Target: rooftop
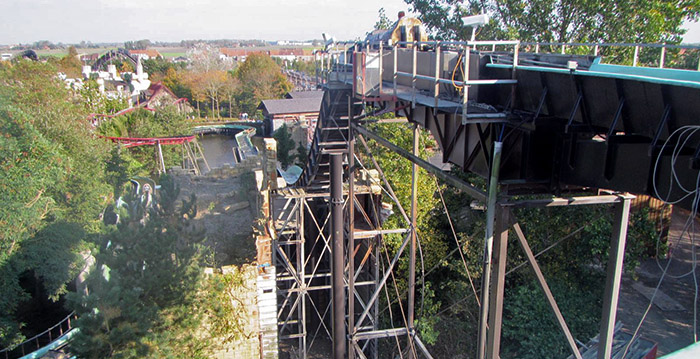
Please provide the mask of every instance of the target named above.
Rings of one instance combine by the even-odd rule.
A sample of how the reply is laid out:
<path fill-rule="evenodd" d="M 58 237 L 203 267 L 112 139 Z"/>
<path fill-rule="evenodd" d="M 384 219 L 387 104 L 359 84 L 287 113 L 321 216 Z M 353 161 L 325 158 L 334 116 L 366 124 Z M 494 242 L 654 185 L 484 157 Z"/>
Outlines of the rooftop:
<path fill-rule="evenodd" d="M 299 98 L 285 99 L 263 100 L 257 108 L 260 109 L 267 115 L 305 113 L 319 112 L 320 110 L 322 99 L 321 97 L 315 97 L 311 98 Z"/>

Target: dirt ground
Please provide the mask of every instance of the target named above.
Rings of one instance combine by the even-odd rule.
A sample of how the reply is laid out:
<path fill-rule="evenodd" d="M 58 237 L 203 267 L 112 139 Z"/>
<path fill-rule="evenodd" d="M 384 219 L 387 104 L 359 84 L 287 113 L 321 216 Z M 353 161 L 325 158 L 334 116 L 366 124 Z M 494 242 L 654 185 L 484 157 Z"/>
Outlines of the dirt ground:
<path fill-rule="evenodd" d="M 195 219 L 195 224 L 204 230 L 207 238 L 206 243 L 212 250 L 212 258 L 216 266 L 250 263 L 255 260 L 256 251 L 253 230 L 256 203 L 255 194 L 250 191 L 254 185 L 250 176 L 243 175 L 239 176 L 195 176 L 182 174 L 175 177 L 181 189 L 181 198 L 188 198 L 191 193 L 195 193 L 197 204 L 197 215 Z"/>
<path fill-rule="evenodd" d="M 671 262 L 650 310 L 640 329 L 642 337 L 657 343 L 659 356 L 673 352 L 694 343 L 693 327 L 696 286 L 692 274 L 694 270 L 700 281 L 700 272 L 693 264 L 693 245 L 697 250 L 697 243 L 692 243 L 688 234 L 681 235 L 690 212 L 674 207 L 669 235 L 670 253 Z M 668 260 L 647 259 L 636 271 L 636 280 L 630 275 L 626 274 L 623 279 L 618 307 L 618 320 L 623 322 L 625 330 L 633 332 L 638 325 L 649 304 L 651 295 L 656 287 Z M 700 220 L 695 217 L 696 228 L 700 228 Z"/>

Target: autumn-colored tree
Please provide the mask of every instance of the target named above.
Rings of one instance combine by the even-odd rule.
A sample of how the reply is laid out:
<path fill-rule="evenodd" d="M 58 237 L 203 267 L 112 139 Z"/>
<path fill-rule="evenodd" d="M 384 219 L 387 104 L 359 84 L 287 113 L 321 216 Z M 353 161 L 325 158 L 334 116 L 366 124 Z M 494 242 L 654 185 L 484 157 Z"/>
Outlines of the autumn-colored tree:
<path fill-rule="evenodd" d="M 292 85 L 282 73 L 281 69 L 269 55 L 261 53 L 253 53 L 248 56 L 245 62 L 238 67 L 235 72 L 235 76 L 238 80 L 240 85 L 240 90 L 237 100 L 243 112 L 254 113 L 261 100 L 268 99 L 281 98 L 294 87 Z"/>
<path fill-rule="evenodd" d="M 226 81 L 225 81 L 221 90 L 221 96 L 228 104 L 228 117 L 232 119 L 234 113 L 233 109 L 235 105 L 236 100 L 236 96 L 239 90 L 239 82 L 237 78 L 236 79 L 230 71 L 226 77 Z"/>

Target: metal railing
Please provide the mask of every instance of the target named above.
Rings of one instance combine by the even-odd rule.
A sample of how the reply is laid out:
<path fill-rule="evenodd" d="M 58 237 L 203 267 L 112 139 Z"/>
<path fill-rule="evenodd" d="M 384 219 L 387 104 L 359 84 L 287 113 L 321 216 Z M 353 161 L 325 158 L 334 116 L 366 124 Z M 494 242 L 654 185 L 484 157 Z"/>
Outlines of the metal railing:
<path fill-rule="evenodd" d="M 700 45 L 694 45 L 656 44 L 634 43 L 575 43 L 553 42 L 522 42 L 521 45 L 525 48 L 530 48 L 534 47 L 532 52 L 537 53 L 554 53 L 567 54 L 567 51 L 573 51 L 579 54 L 585 54 L 581 51 L 576 52 L 576 49 L 583 50 L 588 54 L 595 56 L 599 56 L 604 59 L 603 51 L 616 48 L 620 49 L 633 51 L 632 62 L 631 66 L 635 67 L 640 66 L 640 55 L 643 50 L 659 49 L 658 57 L 654 56 L 658 59 L 653 67 L 666 68 L 668 52 L 668 50 L 682 50 L 680 51 L 694 50 L 700 52 Z M 700 56 L 698 55 L 697 66 L 692 69 L 700 71 Z"/>
<path fill-rule="evenodd" d="M 349 50 L 353 48 L 352 54 L 362 51 L 368 60 L 372 54 L 372 61 L 378 61 L 379 80 L 377 85 L 379 96 L 383 94 L 384 65 L 383 60 L 387 51 L 393 59 L 392 79 L 393 95 L 395 99 L 398 94 L 398 78 L 411 78 L 411 106 L 415 108 L 417 90 L 416 85 L 417 81 L 432 81 L 434 87 L 431 91 L 437 108 L 442 84 L 450 84 L 461 90 L 462 123 L 466 124 L 471 119 L 479 118 L 480 114 L 468 114 L 467 107 L 470 86 L 483 85 L 517 85 L 516 75 L 520 52 L 573 54 L 599 56 L 603 61 L 605 53 L 609 54 L 606 63 L 629 64 L 630 59 L 628 53 L 633 51 L 631 65 L 637 67 L 652 67 L 667 68 L 668 50 L 675 50 L 682 55 L 690 50 L 695 53 L 686 55 L 698 55 L 697 68 L 700 72 L 700 45 L 690 45 L 623 43 L 573 43 L 551 42 L 489 41 L 430 41 L 398 42 L 387 44 L 383 42 L 355 41 L 357 42 L 336 42 L 329 48 L 319 53 L 321 68 L 321 83 L 326 84 L 332 80 L 332 73 L 336 80 L 343 78 L 346 83 L 349 76 L 355 76 L 351 81 L 358 86 L 357 81 L 362 80 L 362 89 L 354 89 L 366 95 L 364 67 L 361 74 L 357 69 L 357 64 L 348 63 Z M 512 79 L 469 79 L 469 58 L 472 50 L 482 52 L 512 52 Z M 440 77 L 440 57 L 443 51 L 456 52 L 460 53 L 462 79 Z M 436 67 L 433 74 L 417 73 L 417 51 L 434 53 Z M 413 51 L 411 71 L 398 71 L 398 49 Z M 483 116 L 483 119 L 473 121 L 498 121 L 498 116 Z M 659 50 L 659 54 L 650 54 L 649 50 Z M 643 55 L 644 61 L 640 60 L 643 51 L 647 52 Z M 674 55 L 677 62 L 679 55 Z M 459 61 L 455 68 L 459 67 Z"/>
<path fill-rule="evenodd" d="M 487 85 L 514 85 L 518 83 L 515 77 L 518 61 L 518 54 L 521 46 L 519 41 L 449 41 L 445 42 L 437 41 L 416 41 L 412 42 L 396 42 L 391 44 L 389 56 L 393 57 L 392 82 L 392 87 L 394 99 L 398 94 L 398 81 L 399 77 L 411 79 L 411 90 L 412 94 L 411 105 L 415 109 L 417 89 L 416 84 L 418 80 L 433 81 L 433 96 L 436 108 L 438 105 L 440 94 L 440 84 L 449 84 L 461 89 L 462 123 L 466 124 L 469 118 L 474 117 L 468 114 L 467 107 L 470 86 Z M 385 43 L 381 41 L 374 43 L 366 41 L 363 42 L 339 42 L 334 44 L 333 48 L 321 53 L 321 62 L 322 83 L 328 83 L 331 79 L 331 73 L 340 69 L 345 72 L 352 68 L 348 62 L 348 45 L 355 46 L 355 53 L 360 47 L 365 54 L 365 58 L 369 58 L 370 51 L 377 55 L 379 75 L 378 90 L 381 97 L 383 90 L 383 80 L 384 72 L 383 59 L 385 55 Z M 514 56 L 512 79 L 469 79 L 470 54 L 472 50 L 478 50 L 486 47 L 492 51 L 505 47 L 513 52 Z M 458 52 L 462 66 L 463 80 L 441 77 L 440 58 L 443 51 Z M 434 53 L 436 65 L 432 76 L 418 73 L 418 67 L 417 54 L 420 49 L 428 49 L 419 51 Z M 398 66 L 398 55 L 399 49 L 412 49 L 412 59 L 411 72 L 399 71 Z M 496 118 L 491 118 L 486 121 L 492 121 Z M 459 65 L 459 62 L 455 66 L 455 71 Z M 363 94 L 367 92 L 363 87 Z M 356 73 L 358 77 L 363 76 Z"/>
<path fill-rule="evenodd" d="M 402 42 L 390 44 L 393 53 L 397 47 L 413 47 L 461 49 L 466 47 L 483 52 L 494 52 L 500 49 L 513 52 L 550 53 L 601 56 L 601 63 L 624 64 L 637 67 L 680 68 L 700 71 L 700 45 L 689 45 L 633 43 L 554 42 L 485 41 L 426 41 L 424 42 Z M 379 52 L 383 52 L 384 42 L 354 41 L 346 41 L 344 42 L 337 42 L 328 50 L 319 52 L 322 78 L 322 83 L 327 83 L 334 66 L 348 66 L 347 56 L 342 56 L 342 65 L 339 61 L 341 54 L 346 54 L 348 49 L 353 46 L 365 49 L 377 48 Z M 676 49 L 679 54 L 672 54 L 677 63 L 683 61 L 687 64 L 693 63 L 693 66 L 668 66 L 669 52 Z M 608 55 L 604 53 L 613 53 L 616 48 L 621 52 L 631 52 L 631 57 L 621 53 Z M 402 73 L 399 76 L 411 76 L 414 74 Z M 658 54 L 652 54 L 648 52 L 658 50 Z M 644 56 L 648 61 L 642 61 Z M 684 60 L 683 56 L 689 57 Z"/>
<path fill-rule="evenodd" d="M 8 348 L 0 349 L 0 356 L 5 359 L 16 358 L 38 350 L 64 335 L 73 329 L 71 321 L 78 318 L 74 311 L 58 323 L 43 332 L 32 337 L 17 345 Z"/>

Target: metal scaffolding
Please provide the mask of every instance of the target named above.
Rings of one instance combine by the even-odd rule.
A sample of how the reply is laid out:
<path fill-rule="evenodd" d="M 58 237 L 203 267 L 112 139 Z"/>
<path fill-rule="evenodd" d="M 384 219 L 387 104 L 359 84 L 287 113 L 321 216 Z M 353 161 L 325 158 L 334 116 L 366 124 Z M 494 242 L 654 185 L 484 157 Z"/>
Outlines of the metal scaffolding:
<path fill-rule="evenodd" d="M 512 229 L 574 357 L 581 358 L 581 354 L 512 209 L 588 205 L 613 205 L 615 213 L 601 318 L 599 359 L 610 357 L 631 198 L 626 192 L 565 198 L 554 166 L 541 172 L 552 177 L 549 183 L 541 180 L 527 181 L 537 167 L 528 167 L 529 133 L 521 127 L 526 123 L 532 125 L 541 118 L 541 111 L 554 95 L 545 87 L 540 95 L 528 99 L 537 110 L 530 114 L 515 113 L 520 42 L 394 43 L 389 50 L 384 45 L 358 44 L 352 49 L 343 43 L 343 50 L 324 52 L 321 57 L 322 82 L 326 90 L 318 124 L 300 187 L 277 191 L 278 201 L 283 201 L 275 213 L 274 263 L 278 274 L 280 340 L 294 340 L 302 358 L 314 352 L 319 336 L 332 340 L 333 358 L 377 358 L 382 339 L 390 340 L 404 358 L 433 358 L 415 329 L 417 228 L 417 188 L 419 167 L 484 204 L 487 210 L 484 238 L 483 266 L 477 346 L 477 358 L 499 359 L 509 233 Z M 400 204 L 387 176 L 371 152 L 370 139 L 409 160 L 412 167 L 410 204 Z M 487 192 L 437 168 L 419 156 L 419 127 L 430 130 L 443 152 L 443 162 L 452 162 L 487 179 Z M 365 126 L 372 114 L 402 113 L 412 127 L 413 139 L 410 150 L 397 146 Z M 495 51 L 496 46 L 512 49 L 508 64 L 490 67 L 502 72 L 507 67 L 507 75 L 485 80 L 478 72 L 480 58 L 475 49 L 486 46 Z M 383 229 L 380 214 L 383 200 L 392 203 L 406 228 Z M 508 87 L 492 91 L 503 106 L 497 109 L 477 103 L 479 86 Z M 395 268 L 401 257 L 407 257 L 407 288 L 403 294 L 396 288 Z M 402 318 L 400 326 L 379 317 L 380 298 L 385 298 L 390 315 Z M 576 101 L 568 119 L 564 119 L 566 135 L 577 126 L 579 105 Z M 384 242 L 385 236 L 401 234 L 396 250 L 389 253 Z M 524 192 L 539 195 L 539 199 L 517 200 L 512 196 Z M 401 313 L 391 313 L 391 302 L 397 302 Z M 452 78 L 445 77 L 446 69 L 453 69 Z M 459 68 L 462 75 L 455 78 L 454 71 Z M 561 152 L 561 148 L 553 146 L 549 150 Z"/>

